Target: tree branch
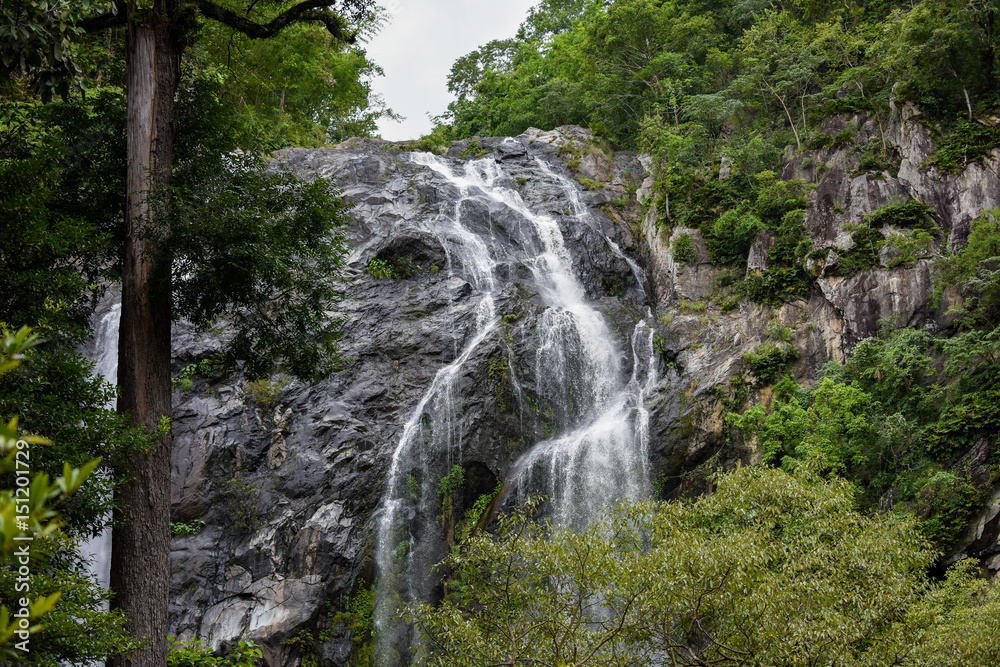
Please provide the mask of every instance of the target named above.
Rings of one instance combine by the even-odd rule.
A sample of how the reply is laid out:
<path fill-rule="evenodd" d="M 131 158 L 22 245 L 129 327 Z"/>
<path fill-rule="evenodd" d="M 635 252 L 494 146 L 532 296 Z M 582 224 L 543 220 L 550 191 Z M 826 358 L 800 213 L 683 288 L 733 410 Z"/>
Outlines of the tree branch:
<path fill-rule="evenodd" d="M 116 11 L 84 19 L 77 25 L 88 33 L 93 33 L 112 28 L 126 25 L 128 20 L 128 13 L 127 8 L 122 0 L 115 0 Z"/>
<path fill-rule="evenodd" d="M 284 11 L 266 24 L 257 23 L 209 0 L 196 0 L 196 4 L 203 15 L 227 26 L 253 39 L 262 39 L 271 37 L 289 25 L 296 22 L 318 22 L 323 24 L 331 35 L 344 42 L 351 43 L 355 42 L 355 35 L 347 32 L 340 16 L 328 8 L 332 3 L 328 0 L 305 0 Z"/>

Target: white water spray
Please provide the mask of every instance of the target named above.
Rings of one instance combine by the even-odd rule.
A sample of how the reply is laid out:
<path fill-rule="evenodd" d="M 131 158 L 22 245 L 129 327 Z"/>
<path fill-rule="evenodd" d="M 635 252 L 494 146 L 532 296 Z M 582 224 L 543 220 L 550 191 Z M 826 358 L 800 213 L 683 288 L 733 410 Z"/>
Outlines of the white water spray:
<path fill-rule="evenodd" d="M 537 319 L 534 370 L 535 410 L 542 422 L 543 439 L 514 464 L 508 483 L 517 498 L 539 491 L 548 494 L 555 520 L 574 526 L 586 525 L 611 500 L 640 497 L 648 492 L 648 418 L 643 401 L 656 380 L 651 328 L 640 321 L 631 338 L 631 374 L 627 367 L 628 359 L 600 312 L 587 300 L 585 289 L 577 277 L 557 219 L 532 210 L 516 191 L 501 184 L 510 180 L 494 158 L 471 161 L 454 173 L 451 162 L 426 153 L 412 155 L 412 161 L 436 172 L 460 192 L 453 211 L 425 219 L 421 224 L 443 244 L 451 272 L 460 275 L 482 295 L 463 347 L 451 363 L 439 370 L 407 422 L 392 457 L 383 504 L 378 515 L 375 546 L 378 582 L 376 613 L 379 664 L 407 663 L 406 651 L 421 652 L 411 629 L 395 619 L 400 606 L 430 599 L 438 581 L 430 567 L 447 554 L 439 526 L 430 518 L 437 514 L 439 476 L 462 461 L 462 381 L 468 377 L 467 362 L 499 328 L 495 304 L 498 264 L 513 261 L 527 268 L 545 308 Z M 506 231 L 517 236 L 506 245 L 494 237 L 484 238 L 463 223 L 463 205 L 485 206 L 492 213 L 513 220 Z M 581 203 L 576 185 L 538 160 L 543 177 L 555 182 L 572 204 L 573 221 L 585 223 L 590 211 Z M 641 284 L 641 272 L 610 239 L 606 239 L 612 252 L 628 261 Z M 507 366 L 520 394 L 512 363 Z"/>

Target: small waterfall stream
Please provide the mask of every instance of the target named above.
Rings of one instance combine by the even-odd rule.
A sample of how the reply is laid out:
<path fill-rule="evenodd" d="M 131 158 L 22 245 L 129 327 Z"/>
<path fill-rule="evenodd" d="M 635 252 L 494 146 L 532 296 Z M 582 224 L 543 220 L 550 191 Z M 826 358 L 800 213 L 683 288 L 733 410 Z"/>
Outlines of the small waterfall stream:
<path fill-rule="evenodd" d="M 543 306 L 534 334 L 537 339 L 533 367 L 537 410 L 546 414 L 546 435 L 515 462 L 507 479 L 507 502 L 516 502 L 535 492 L 547 494 L 554 520 L 573 526 L 584 526 L 611 500 L 640 497 L 648 492 L 648 416 L 643 401 L 657 379 L 650 326 L 640 320 L 631 336 L 629 349 L 623 349 L 599 310 L 587 298 L 556 217 L 531 209 L 512 185 L 513 179 L 493 157 L 460 163 L 425 153 L 412 154 L 412 163 L 433 171 L 459 191 L 453 207 L 443 203 L 436 215 L 425 216 L 419 223 L 442 243 L 448 262 L 447 271 L 471 284 L 480 297 L 474 321 L 467 324 L 466 340 L 453 361 L 439 370 L 406 424 L 391 460 L 383 503 L 378 514 L 375 551 L 377 573 L 376 614 L 379 665 L 407 664 L 407 652 L 420 650 L 410 628 L 396 619 L 396 609 L 414 601 L 432 599 L 438 580 L 431 568 L 443 555 L 441 528 L 433 520 L 440 502 L 438 479 L 463 460 L 462 399 L 459 382 L 469 369 L 462 369 L 485 342 L 504 333 L 494 304 L 502 287 L 500 265 L 518 265 L 529 278 Z M 592 214 L 580 198 L 577 185 L 536 157 L 533 175 L 555 185 L 569 203 L 571 224 L 585 225 Z M 469 207 L 486 208 L 490 216 L 489 234 L 480 235 L 462 221 Z M 608 238 L 610 252 L 628 261 L 641 286 L 641 270 Z M 505 220 L 505 240 L 493 234 L 493 217 Z M 508 369 L 519 398 L 521 392 L 512 362 Z"/>
<path fill-rule="evenodd" d="M 89 355 L 95 362 L 94 373 L 113 385 L 117 385 L 119 327 L 121 311 L 120 298 L 118 294 L 109 292 L 99 306 L 95 315 L 96 327 Z M 107 528 L 99 535 L 81 544 L 81 555 L 91 563 L 91 569 L 101 586 L 107 588 L 110 582 L 111 540 L 111 529 Z M 115 403 L 110 403 L 107 407 L 115 410 Z"/>

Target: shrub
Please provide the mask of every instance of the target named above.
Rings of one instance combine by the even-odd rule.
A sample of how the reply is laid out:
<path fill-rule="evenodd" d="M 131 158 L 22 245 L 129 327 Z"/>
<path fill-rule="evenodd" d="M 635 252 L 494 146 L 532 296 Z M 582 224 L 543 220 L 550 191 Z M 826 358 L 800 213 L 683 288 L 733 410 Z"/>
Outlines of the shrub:
<path fill-rule="evenodd" d="M 251 642 L 239 641 L 226 657 L 215 657 L 210 648 L 195 638 L 181 641 L 169 635 L 170 646 L 165 667 L 255 667 L 257 660 L 262 659 L 262 651 Z"/>
<path fill-rule="evenodd" d="M 690 235 L 686 233 L 680 235 L 673 241 L 672 246 L 673 257 L 676 262 L 690 264 L 696 260 L 697 256 L 696 250 L 692 239 Z"/>
<path fill-rule="evenodd" d="M 884 245 L 896 249 L 896 254 L 888 260 L 887 267 L 892 268 L 908 262 L 913 262 L 926 258 L 930 255 L 933 239 L 930 233 L 921 229 L 917 229 L 910 232 L 897 232 L 891 233 L 885 238 Z"/>
<path fill-rule="evenodd" d="M 748 368 L 754 373 L 763 384 L 771 384 L 782 373 L 789 362 L 797 359 L 799 355 L 797 349 L 790 345 L 776 345 L 772 343 L 764 343 L 752 352 L 747 352 L 743 355 L 743 359 Z"/>
<path fill-rule="evenodd" d="M 922 529 L 927 537 L 943 548 L 950 546 L 956 541 L 981 506 L 978 490 L 966 480 L 947 472 L 939 471 L 930 477 L 918 494 L 912 508 L 916 516 L 923 520 Z"/>
<path fill-rule="evenodd" d="M 849 250 L 838 250 L 839 260 L 839 273 L 843 275 L 849 275 L 856 272 L 871 269 L 879 264 L 879 253 L 885 242 L 884 238 L 877 228 L 864 224 L 854 224 L 850 223 L 844 225 L 844 229 L 850 233 L 854 244 Z"/>
<path fill-rule="evenodd" d="M 936 153 L 926 160 L 926 166 L 934 166 L 944 173 L 957 174 L 965 170 L 970 163 L 977 163 L 989 158 L 1000 143 L 1000 127 L 985 126 L 971 120 L 959 119 L 952 131 L 938 138 Z"/>
<path fill-rule="evenodd" d="M 394 277 L 394 273 L 393 266 L 388 262 L 382 259 L 376 258 L 372 258 L 364 271 L 378 280 L 390 279 Z"/>
<path fill-rule="evenodd" d="M 264 378 L 255 380 L 246 382 L 245 388 L 248 402 L 254 403 L 264 409 L 271 409 L 276 405 L 283 391 L 292 382 L 287 378 L 281 378 L 274 380 Z"/>
<path fill-rule="evenodd" d="M 171 534 L 175 536 L 188 536 L 197 534 L 204 528 L 205 522 L 199 519 L 190 523 L 180 522 L 170 522 Z"/>
<path fill-rule="evenodd" d="M 714 264 L 741 264 L 746 263 L 750 248 L 756 235 L 763 227 L 761 221 L 753 214 L 746 210 L 732 209 L 716 219 L 711 225 L 706 239 L 708 244 L 711 259 Z"/>
<path fill-rule="evenodd" d="M 774 268 L 761 273 L 748 276 L 739 286 L 738 291 L 755 302 L 767 305 L 776 305 L 790 298 L 804 298 L 808 297 L 811 278 L 800 268 Z"/>
<path fill-rule="evenodd" d="M 864 215 L 864 221 L 871 227 L 876 228 L 888 225 L 912 229 L 922 229 L 926 231 L 933 231 L 937 229 L 932 215 L 932 211 L 928 206 L 916 201 L 912 201 L 904 203 L 890 203 Z"/>

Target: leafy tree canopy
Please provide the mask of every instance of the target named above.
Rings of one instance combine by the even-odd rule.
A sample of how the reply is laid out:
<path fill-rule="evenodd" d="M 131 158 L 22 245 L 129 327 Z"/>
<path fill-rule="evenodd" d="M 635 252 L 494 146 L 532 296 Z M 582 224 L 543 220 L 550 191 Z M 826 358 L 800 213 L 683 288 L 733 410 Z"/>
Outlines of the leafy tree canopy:
<path fill-rule="evenodd" d="M 411 614 L 423 637 L 426 665 L 723 665 L 800 664 L 870 666 L 891 664 L 979 666 L 996 662 L 1000 650 L 991 639 L 992 616 L 1000 609 L 1000 590 L 973 579 L 970 567 L 954 567 L 943 582 L 930 581 L 926 573 L 936 556 L 912 521 L 862 515 L 855 510 L 852 486 L 844 480 L 819 478 L 806 465 L 792 474 L 757 466 L 719 475 L 717 491 L 693 502 L 624 504 L 608 512 L 603 521 L 579 533 L 534 521 L 530 505 L 500 520 L 496 533 L 476 535 L 446 561 L 452 594 L 439 605 L 418 604 Z"/>

